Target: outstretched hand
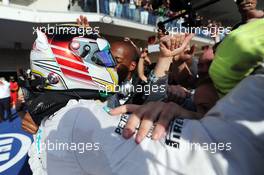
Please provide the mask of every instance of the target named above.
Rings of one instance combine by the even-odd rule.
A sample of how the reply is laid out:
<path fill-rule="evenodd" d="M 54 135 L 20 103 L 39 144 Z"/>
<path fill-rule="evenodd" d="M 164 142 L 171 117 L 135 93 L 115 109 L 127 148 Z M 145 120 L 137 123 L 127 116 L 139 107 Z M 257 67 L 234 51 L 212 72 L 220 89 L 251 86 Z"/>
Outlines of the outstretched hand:
<path fill-rule="evenodd" d="M 80 15 L 80 17 L 76 19 L 77 24 L 80 26 L 84 27 L 85 28 L 90 27 L 87 17 L 86 17 L 82 15 Z"/>
<path fill-rule="evenodd" d="M 167 35 L 160 39 L 160 43 L 161 57 L 173 57 L 178 56 L 185 51 L 186 48 L 189 44 L 191 40 L 194 36 L 194 34 L 187 34 L 183 35 L 177 34 L 178 35 L 171 36 Z"/>

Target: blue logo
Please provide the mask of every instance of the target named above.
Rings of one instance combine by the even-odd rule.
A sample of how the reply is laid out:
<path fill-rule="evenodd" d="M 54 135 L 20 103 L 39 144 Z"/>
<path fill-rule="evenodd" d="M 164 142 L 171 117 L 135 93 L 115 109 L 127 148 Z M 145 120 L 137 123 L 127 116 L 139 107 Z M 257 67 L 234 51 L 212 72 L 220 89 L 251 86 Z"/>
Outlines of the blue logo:
<path fill-rule="evenodd" d="M 13 166 L 21 160 L 27 153 L 30 147 L 31 143 L 31 139 L 27 136 L 22 134 L 16 133 L 8 133 L 4 134 L 0 134 L 0 174 Z M 12 146 L 14 145 L 20 145 L 18 146 Z"/>

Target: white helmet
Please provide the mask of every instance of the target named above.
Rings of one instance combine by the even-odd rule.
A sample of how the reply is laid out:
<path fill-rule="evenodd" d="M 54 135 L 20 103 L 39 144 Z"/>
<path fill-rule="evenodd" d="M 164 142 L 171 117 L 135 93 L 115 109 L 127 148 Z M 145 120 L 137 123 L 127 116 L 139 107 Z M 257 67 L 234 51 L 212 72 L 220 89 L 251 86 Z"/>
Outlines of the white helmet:
<path fill-rule="evenodd" d="M 34 76 L 44 77 L 46 81 L 45 89 L 54 90 L 71 90 L 75 89 L 94 90 L 102 90 L 108 92 L 115 92 L 115 87 L 118 83 L 118 76 L 114 68 L 116 63 L 110 51 L 110 46 L 107 40 L 101 38 L 96 35 L 81 36 L 69 34 L 51 35 L 47 35 L 41 31 L 37 31 L 37 38 L 33 46 L 30 57 L 31 70 Z"/>

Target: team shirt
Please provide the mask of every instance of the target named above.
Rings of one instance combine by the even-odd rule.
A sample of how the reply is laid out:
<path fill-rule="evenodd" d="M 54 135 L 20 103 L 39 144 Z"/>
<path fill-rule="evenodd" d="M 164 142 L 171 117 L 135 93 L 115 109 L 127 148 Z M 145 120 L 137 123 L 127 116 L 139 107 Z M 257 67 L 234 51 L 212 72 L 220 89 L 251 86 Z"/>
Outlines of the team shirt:
<path fill-rule="evenodd" d="M 110 116 L 104 109 L 107 104 L 91 100 L 70 100 L 66 106 L 42 122 L 38 132 L 34 138 L 34 142 L 29 152 L 30 157 L 29 162 L 34 175 L 56 175 L 60 174 L 67 175 L 72 175 L 74 174 L 83 175 L 166 175 L 198 174 L 205 175 L 225 174 L 232 175 L 262 175 L 264 171 L 264 116 L 263 112 L 264 106 L 264 75 L 254 75 L 246 78 L 233 90 L 216 104 L 206 115 L 202 120 L 175 119 L 171 124 L 165 137 L 158 141 L 151 140 L 151 131 L 141 144 L 136 144 L 133 138 L 126 140 L 121 136 L 122 131 L 130 115 L 114 116 Z M 82 148 L 85 143 L 85 149 Z"/>

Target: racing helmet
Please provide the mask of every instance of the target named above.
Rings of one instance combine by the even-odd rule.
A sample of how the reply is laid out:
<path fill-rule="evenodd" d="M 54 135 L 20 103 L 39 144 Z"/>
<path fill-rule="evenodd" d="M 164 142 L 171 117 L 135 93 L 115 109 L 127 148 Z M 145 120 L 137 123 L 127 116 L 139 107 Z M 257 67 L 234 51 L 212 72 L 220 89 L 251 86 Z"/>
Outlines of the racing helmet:
<path fill-rule="evenodd" d="M 39 30 L 37 30 L 37 39 L 36 39 L 30 54 L 30 63 L 32 75 L 36 77 L 40 77 L 45 79 L 45 84 L 44 89 L 51 90 L 71 90 L 75 89 L 88 90 L 98 90 L 108 92 L 115 92 L 115 87 L 118 83 L 118 76 L 114 68 L 116 66 L 116 62 L 110 51 L 110 45 L 107 40 L 100 37 L 96 34 L 83 35 L 75 34 L 47 34 Z M 75 28 L 79 28 L 76 25 Z"/>

